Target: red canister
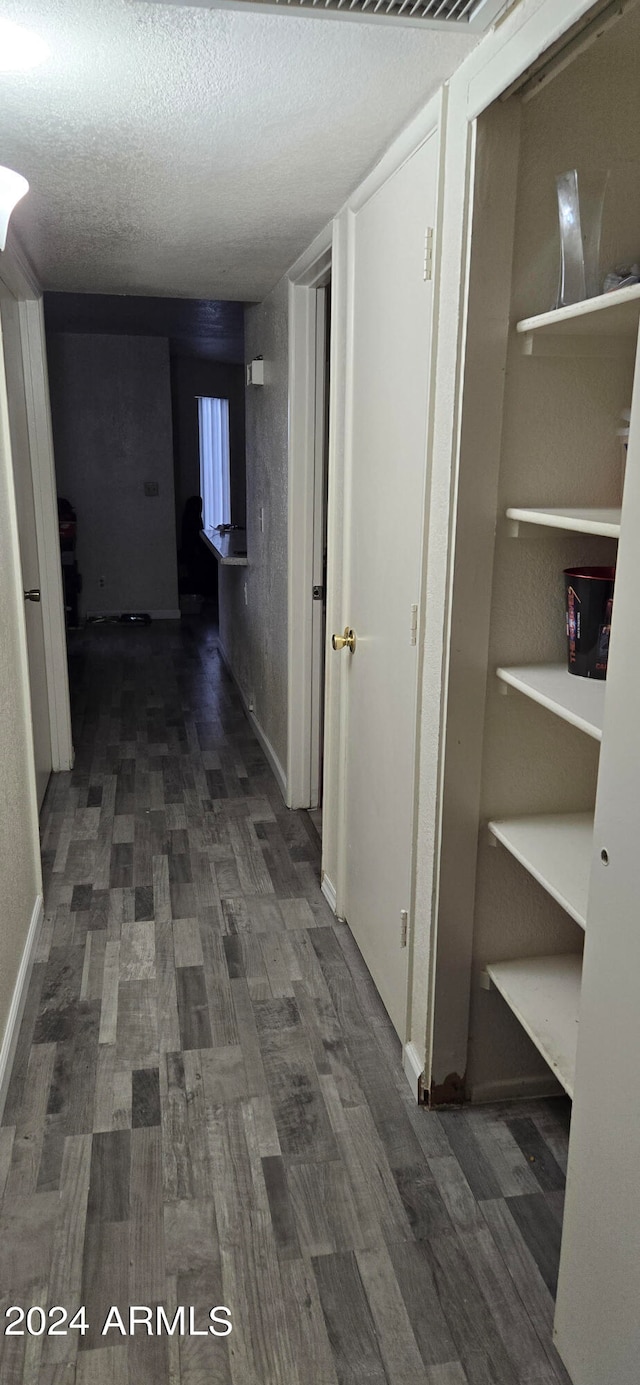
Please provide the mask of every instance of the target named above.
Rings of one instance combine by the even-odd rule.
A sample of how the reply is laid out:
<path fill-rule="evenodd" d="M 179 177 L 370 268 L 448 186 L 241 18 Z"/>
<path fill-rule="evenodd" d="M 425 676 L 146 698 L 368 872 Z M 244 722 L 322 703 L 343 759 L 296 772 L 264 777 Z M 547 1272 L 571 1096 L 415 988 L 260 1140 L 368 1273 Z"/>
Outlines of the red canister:
<path fill-rule="evenodd" d="M 565 570 L 566 620 L 568 647 L 568 668 L 570 673 L 578 676 L 602 680 L 606 679 L 607 673 L 609 642 L 615 583 L 615 567 L 582 567 Z"/>

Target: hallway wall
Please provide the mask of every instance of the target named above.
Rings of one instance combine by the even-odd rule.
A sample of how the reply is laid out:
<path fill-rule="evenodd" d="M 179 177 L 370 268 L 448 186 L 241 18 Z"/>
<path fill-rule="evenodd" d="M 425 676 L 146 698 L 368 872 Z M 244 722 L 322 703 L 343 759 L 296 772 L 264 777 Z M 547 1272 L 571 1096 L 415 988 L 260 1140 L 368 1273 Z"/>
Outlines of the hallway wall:
<path fill-rule="evenodd" d="M 78 514 L 77 557 L 83 581 L 81 611 L 95 614 L 133 610 L 172 614 L 178 609 L 169 346 L 166 338 L 57 332 L 49 336 L 48 349 L 52 413 L 58 492 L 70 500 Z M 144 491 L 144 482 L 157 482 L 160 493 L 149 498 Z"/>
<path fill-rule="evenodd" d="M 23 598 L 2 353 L 0 349 L 0 589 L 2 596 L 0 607 L 0 803 L 0 1058 L 0 1085 L 5 1076 L 3 1069 L 6 1054 L 1 1048 L 30 925 L 41 889 L 41 872 L 38 845 L 38 827 L 34 789 L 33 746 L 31 732 Z"/>
<path fill-rule="evenodd" d="M 287 613 L 288 401 L 288 279 L 283 279 L 263 303 L 247 310 L 245 324 L 246 360 L 263 355 L 265 362 L 265 385 L 246 389 L 246 491 L 248 568 L 221 567 L 219 589 L 220 637 L 223 653 L 247 703 L 253 705 L 256 721 L 281 767 L 287 767 Z M 264 531 L 260 527 L 260 510 L 264 512 Z"/>

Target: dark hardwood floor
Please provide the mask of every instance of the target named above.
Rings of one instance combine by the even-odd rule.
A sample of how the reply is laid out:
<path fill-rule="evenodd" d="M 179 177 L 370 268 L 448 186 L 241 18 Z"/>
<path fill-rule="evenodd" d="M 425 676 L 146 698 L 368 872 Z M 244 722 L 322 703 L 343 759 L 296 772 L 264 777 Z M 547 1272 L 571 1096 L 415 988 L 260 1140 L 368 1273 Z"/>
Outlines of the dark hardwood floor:
<path fill-rule="evenodd" d="M 336 924 L 319 889 L 319 839 L 307 813 L 288 813 L 217 652 L 215 631 L 197 621 L 147 628 L 95 627 L 73 637 L 71 653 L 76 757 L 74 772 L 53 779 L 44 816 L 45 914 L 0 1135 L 0 1385 L 382 1385 L 557 1385 L 568 1380 L 551 1344 L 568 1130 L 567 1105 L 552 1101 L 433 1114 L 415 1106 L 401 1067 L 400 1047 L 346 926 Z M 177 1305 L 193 1306 L 195 1328 L 205 1333 L 211 1306 L 228 1305 L 234 1322 L 231 1336 L 100 1333 L 110 1307 L 119 1307 L 126 1328 L 130 1304 L 164 1309 L 170 1322 Z M 5 1336 L 5 1309 L 11 1305 L 86 1308 L 88 1334 Z"/>

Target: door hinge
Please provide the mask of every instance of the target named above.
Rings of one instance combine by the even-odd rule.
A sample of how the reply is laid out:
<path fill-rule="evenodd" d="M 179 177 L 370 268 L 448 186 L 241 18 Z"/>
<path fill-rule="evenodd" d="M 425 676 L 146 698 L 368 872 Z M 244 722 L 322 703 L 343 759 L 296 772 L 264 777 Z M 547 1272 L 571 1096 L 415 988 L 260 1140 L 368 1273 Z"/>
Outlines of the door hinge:
<path fill-rule="evenodd" d="M 411 646 L 417 646 L 418 611 L 418 604 L 412 604 L 411 609 L 410 641 Z"/>
<path fill-rule="evenodd" d="M 406 949 L 408 942 L 408 910 L 401 910 L 401 947 Z"/>
<path fill-rule="evenodd" d="M 430 281 L 433 277 L 433 258 L 434 230 L 431 226 L 425 229 L 424 258 L 424 281 Z"/>
<path fill-rule="evenodd" d="M 321 585 L 314 585 L 312 591 L 313 601 L 322 601 L 324 598 L 324 587 Z"/>

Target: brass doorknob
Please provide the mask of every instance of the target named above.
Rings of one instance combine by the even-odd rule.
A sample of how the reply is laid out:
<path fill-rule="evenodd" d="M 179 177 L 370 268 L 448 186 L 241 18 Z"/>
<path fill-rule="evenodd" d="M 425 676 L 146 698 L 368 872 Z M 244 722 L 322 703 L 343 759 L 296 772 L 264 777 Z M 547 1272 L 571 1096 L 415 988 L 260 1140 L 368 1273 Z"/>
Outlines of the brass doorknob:
<path fill-rule="evenodd" d="M 355 632 L 347 625 L 342 636 L 335 634 L 332 637 L 332 646 L 334 650 L 338 651 L 346 647 L 353 653 L 356 646 L 356 637 Z"/>
<path fill-rule="evenodd" d="M 24 591 L 24 598 L 29 601 L 39 603 L 41 600 L 41 593 L 39 589 L 30 589 Z"/>

